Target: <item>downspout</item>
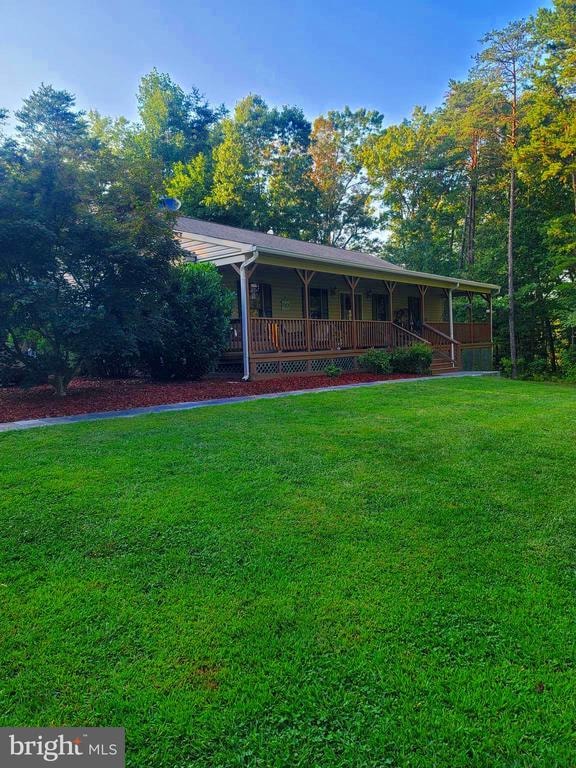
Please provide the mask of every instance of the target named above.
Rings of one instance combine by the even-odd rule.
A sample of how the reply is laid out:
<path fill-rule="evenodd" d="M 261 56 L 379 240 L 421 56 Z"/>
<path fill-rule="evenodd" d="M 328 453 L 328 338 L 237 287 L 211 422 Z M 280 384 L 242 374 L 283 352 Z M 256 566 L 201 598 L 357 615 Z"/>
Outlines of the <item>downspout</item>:
<path fill-rule="evenodd" d="M 457 290 L 460 285 L 459 281 L 455 287 L 448 290 L 449 312 L 449 334 L 451 339 L 454 340 L 453 306 L 453 290 Z M 451 343 L 451 352 L 452 366 L 455 367 L 455 347 L 453 341 Z"/>
<path fill-rule="evenodd" d="M 254 263 L 258 257 L 258 251 L 254 251 L 252 256 L 241 264 L 240 269 L 240 285 L 241 307 L 241 316 L 242 322 L 241 326 L 242 334 L 243 366 L 243 381 L 248 381 L 250 377 L 249 340 L 248 324 L 249 318 L 249 311 L 247 297 L 248 293 L 247 288 L 247 278 L 246 269 Z"/>

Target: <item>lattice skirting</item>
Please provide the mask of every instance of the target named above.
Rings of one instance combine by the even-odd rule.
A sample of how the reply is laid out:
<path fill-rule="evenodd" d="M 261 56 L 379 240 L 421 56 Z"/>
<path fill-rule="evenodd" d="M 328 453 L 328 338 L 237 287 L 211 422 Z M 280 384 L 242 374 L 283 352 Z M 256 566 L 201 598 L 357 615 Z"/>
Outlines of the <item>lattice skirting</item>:
<path fill-rule="evenodd" d="M 357 369 L 356 357 L 352 356 L 341 356 L 339 357 L 308 359 L 268 360 L 252 361 L 252 375 L 257 378 L 278 377 L 285 375 L 312 374 L 321 374 L 328 366 L 333 365 L 338 367 L 345 371 L 351 371 Z"/>
<path fill-rule="evenodd" d="M 216 369 L 214 375 L 220 377 L 240 378 L 243 373 L 243 364 L 241 359 L 237 360 L 236 359 L 228 360 L 224 358 L 219 361 Z"/>

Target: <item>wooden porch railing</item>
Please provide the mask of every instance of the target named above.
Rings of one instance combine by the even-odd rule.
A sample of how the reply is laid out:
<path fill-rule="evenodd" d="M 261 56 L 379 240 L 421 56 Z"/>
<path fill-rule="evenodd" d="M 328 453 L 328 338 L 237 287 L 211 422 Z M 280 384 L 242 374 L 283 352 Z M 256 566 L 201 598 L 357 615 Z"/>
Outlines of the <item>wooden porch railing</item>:
<path fill-rule="evenodd" d="M 310 342 L 311 350 L 315 351 L 320 350 L 341 350 L 353 348 L 353 321 L 347 320 L 338 320 L 310 319 Z"/>
<path fill-rule="evenodd" d="M 457 363 L 460 358 L 460 342 L 452 339 L 435 326 L 424 324 L 418 334 L 390 321 L 366 321 L 311 319 L 251 318 L 251 347 L 254 354 L 267 354 L 314 351 L 335 351 L 357 349 L 407 347 L 417 343 L 429 344 L 441 357 L 451 359 L 453 344 Z M 231 326 L 229 351 L 242 351 L 241 320 L 233 320 Z"/>
<path fill-rule="evenodd" d="M 369 321 L 362 320 L 356 321 L 357 329 L 357 346 L 360 348 L 368 348 L 389 347 L 393 346 L 393 323 L 386 321 Z"/>
<path fill-rule="evenodd" d="M 253 353 L 307 351 L 306 319 L 251 318 L 252 336 L 251 340 Z"/>
<path fill-rule="evenodd" d="M 453 323 L 454 333 L 454 338 L 461 343 L 465 344 L 480 343 L 491 343 L 491 334 L 490 323 Z M 435 322 L 431 324 L 432 327 L 448 336 L 450 330 L 449 323 L 445 322 Z"/>
<path fill-rule="evenodd" d="M 384 321 L 363 321 L 341 320 L 308 319 L 251 318 L 252 336 L 252 349 L 254 353 L 313 351 L 333 351 L 394 346 L 393 340 L 392 323 Z M 307 342 L 310 338 L 310 349 L 308 350 Z"/>

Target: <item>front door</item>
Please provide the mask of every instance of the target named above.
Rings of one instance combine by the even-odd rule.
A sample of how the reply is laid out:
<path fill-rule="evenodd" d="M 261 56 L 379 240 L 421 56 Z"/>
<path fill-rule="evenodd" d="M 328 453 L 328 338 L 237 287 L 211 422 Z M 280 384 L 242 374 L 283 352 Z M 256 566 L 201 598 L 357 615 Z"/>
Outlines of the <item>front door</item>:
<path fill-rule="evenodd" d="M 389 321 L 389 294 L 372 294 L 372 321 Z"/>

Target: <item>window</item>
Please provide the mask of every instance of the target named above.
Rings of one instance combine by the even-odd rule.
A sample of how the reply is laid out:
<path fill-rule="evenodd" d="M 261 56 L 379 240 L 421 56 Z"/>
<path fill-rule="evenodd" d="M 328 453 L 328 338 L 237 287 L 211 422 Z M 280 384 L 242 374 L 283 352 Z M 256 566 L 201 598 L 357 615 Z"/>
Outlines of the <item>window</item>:
<path fill-rule="evenodd" d="M 328 290 L 324 288 L 309 288 L 309 310 L 310 318 L 315 319 L 328 319 L 329 315 L 328 310 Z"/>
<path fill-rule="evenodd" d="M 272 309 L 271 286 L 265 283 L 251 283 L 249 288 L 250 304 L 250 315 L 253 317 L 272 317 Z"/>
<path fill-rule="evenodd" d="M 372 320 L 379 321 L 389 321 L 389 294 L 372 294 Z"/>
<path fill-rule="evenodd" d="M 351 295 L 348 293 L 344 293 L 340 295 L 341 319 L 352 319 L 351 304 Z M 355 312 L 356 320 L 362 320 L 362 294 L 355 294 Z"/>

